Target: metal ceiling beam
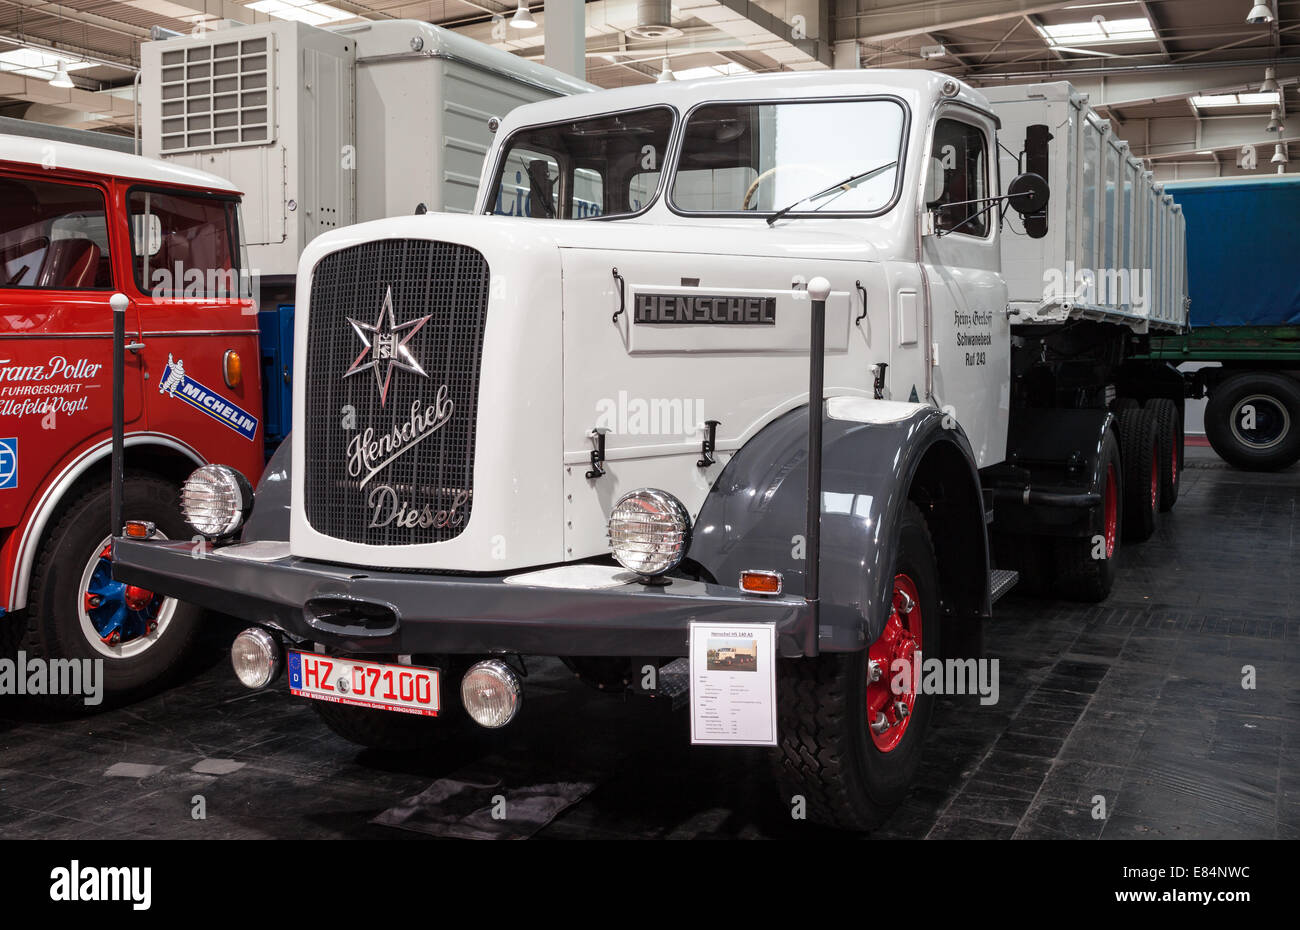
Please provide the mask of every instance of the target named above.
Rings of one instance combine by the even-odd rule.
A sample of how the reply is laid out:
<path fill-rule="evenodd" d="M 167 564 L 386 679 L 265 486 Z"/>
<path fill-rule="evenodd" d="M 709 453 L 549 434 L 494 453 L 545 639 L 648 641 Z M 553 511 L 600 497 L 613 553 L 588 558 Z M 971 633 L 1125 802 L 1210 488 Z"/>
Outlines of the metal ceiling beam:
<path fill-rule="evenodd" d="M 149 31 L 144 28 L 131 25 L 121 21 L 71 8 L 65 5 L 52 3 L 45 0 L 0 0 L 0 3 L 29 12 L 44 14 L 54 18 L 86 25 L 121 36 L 141 40 L 148 37 Z"/>
<path fill-rule="evenodd" d="M 1162 36 L 1161 26 L 1146 0 L 1139 0 L 1139 5 L 1149 22 L 1156 37 L 1156 40 L 1166 60 L 1170 60 L 1170 52 Z"/>
<path fill-rule="evenodd" d="M 873 42 L 881 42 L 938 30 L 942 31 L 987 24 L 1028 15 L 1050 12 L 1078 4 L 1079 0 L 1060 0 L 1053 2 L 1038 0 L 945 0 L 941 3 L 906 0 L 892 3 L 874 2 L 871 9 L 835 18 L 838 25 L 837 38 L 857 38 Z"/>

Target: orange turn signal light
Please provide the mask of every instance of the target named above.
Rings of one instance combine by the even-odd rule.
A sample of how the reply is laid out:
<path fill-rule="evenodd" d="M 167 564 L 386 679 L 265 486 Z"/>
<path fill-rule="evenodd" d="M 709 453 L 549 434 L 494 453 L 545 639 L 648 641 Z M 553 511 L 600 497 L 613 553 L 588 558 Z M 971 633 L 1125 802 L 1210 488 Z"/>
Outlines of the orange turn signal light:
<path fill-rule="evenodd" d="M 156 528 L 153 523 L 146 521 L 136 521 L 127 521 L 125 525 L 124 536 L 135 539 L 149 539 L 154 535 Z"/>
<path fill-rule="evenodd" d="M 225 383 L 231 389 L 238 388 L 242 382 L 242 360 L 238 352 L 234 350 L 226 350 L 223 359 L 223 375 Z"/>
<path fill-rule="evenodd" d="M 740 588 L 747 593 L 767 595 L 779 595 L 782 590 L 782 576 L 779 572 L 756 570 L 747 570 L 740 573 Z"/>

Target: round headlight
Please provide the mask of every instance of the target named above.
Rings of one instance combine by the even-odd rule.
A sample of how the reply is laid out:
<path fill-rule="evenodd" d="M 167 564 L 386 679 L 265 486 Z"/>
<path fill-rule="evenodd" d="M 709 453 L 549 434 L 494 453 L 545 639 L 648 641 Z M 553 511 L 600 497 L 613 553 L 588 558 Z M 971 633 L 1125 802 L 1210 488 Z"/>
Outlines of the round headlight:
<path fill-rule="evenodd" d="M 483 727 L 495 729 L 504 726 L 512 720 L 517 713 L 522 701 L 522 688 L 518 678 L 510 666 L 500 659 L 489 659 L 477 663 L 469 669 L 462 680 L 461 689 L 462 703 L 472 719 Z"/>
<path fill-rule="evenodd" d="M 243 631 L 234 640 L 231 651 L 232 666 L 238 678 L 246 687 L 254 689 L 265 687 L 278 676 L 280 668 L 280 649 L 274 638 L 263 629 L 253 627 Z"/>
<path fill-rule="evenodd" d="M 622 497 L 613 508 L 609 522 L 609 536 L 614 557 L 624 568 L 645 576 L 659 575 L 671 570 L 680 563 L 689 546 L 690 520 L 685 508 L 676 498 L 664 491 L 646 488 L 631 492 Z"/>
<path fill-rule="evenodd" d="M 204 465 L 197 469 L 186 479 L 180 494 L 180 506 L 185 520 L 201 535 L 211 538 L 218 538 L 232 534 L 241 526 L 251 509 L 253 498 L 252 486 L 238 471 L 223 465 Z"/>

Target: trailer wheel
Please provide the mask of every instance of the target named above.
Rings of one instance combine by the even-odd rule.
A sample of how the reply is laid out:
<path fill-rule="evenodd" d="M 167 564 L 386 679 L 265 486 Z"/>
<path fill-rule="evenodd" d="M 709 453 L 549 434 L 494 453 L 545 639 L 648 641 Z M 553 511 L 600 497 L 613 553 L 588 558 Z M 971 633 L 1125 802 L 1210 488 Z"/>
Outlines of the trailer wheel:
<path fill-rule="evenodd" d="M 919 764 L 922 745 L 935 697 L 912 692 L 910 682 L 898 694 L 892 693 L 890 664 L 899 658 L 914 661 L 918 653 L 942 657 L 938 603 L 938 575 L 932 540 L 920 510 L 909 502 L 900 531 L 900 554 L 895 568 L 893 609 L 882 634 L 868 650 L 778 661 L 779 746 L 773 753 L 776 777 L 786 804 L 802 798 L 808 818 L 824 825 L 863 831 L 878 825 L 906 795 Z M 882 670 L 877 682 L 869 681 L 872 661 Z"/>
<path fill-rule="evenodd" d="M 1147 408 L 1123 410 L 1119 415 L 1120 440 L 1122 453 L 1124 494 L 1122 502 L 1123 537 L 1133 541 L 1144 541 L 1154 534 L 1160 509 L 1159 427 L 1155 409 Z"/>
<path fill-rule="evenodd" d="M 1183 465 L 1184 441 L 1182 417 L 1177 404 L 1168 398 L 1157 398 L 1149 401 L 1147 405 L 1155 411 L 1157 416 L 1160 454 L 1159 458 L 1160 480 L 1160 510 L 1164 512 L 1171 511 L 1178 497 Z"/>
<path fill-rule="evenodd" d="M 1250 372 L 1228 376 L 1211 389 L 1205 415 L 1206 435 L 1217 454 L 1232 465 L 1242 469 L 1266 471 L 1288 467 L 1300 459 L 1300 384 L 1290 377 L 1272 372 Z"/>
<path fill-rule="evenodd" d="M 94 486 L 70 504 L 45 538 L 34 565 L 24 635 L 20 645 L 31 657 L 103 660 L 103 698 L 112 700 L 130 696 L 167 679 L 188 655 L 197 637 L 200 608 L 112 579 L 108 545 L 110 538 L 110 485 L 106 482 Z M 164 538 L 183 539 L 192 534 L 177 509 L 177 486 L 157 477 L 135 474 L 126 476 L 123 501 L 125 518 L 152 521 Z M 82 702 L 80 695 L 63 702 Z"/>
<path fill-rule="evenodd" d="M 1064 598 L 1088 602 L 1100 602 L 1110 595 L 1117 573 L 1117 556 L 1122 530 L 1123 468 L 1119 445 L 1113 430 L 1108 430 L 1104 438 L 1099 463 L 1099 487 L 1095 489 L 1102 495 L 1102 502 L 1092 510 L 1089 523 L 1092 532 L 1086 537 L 1059 538 L 1054 541 L 1056 588 Z"/>

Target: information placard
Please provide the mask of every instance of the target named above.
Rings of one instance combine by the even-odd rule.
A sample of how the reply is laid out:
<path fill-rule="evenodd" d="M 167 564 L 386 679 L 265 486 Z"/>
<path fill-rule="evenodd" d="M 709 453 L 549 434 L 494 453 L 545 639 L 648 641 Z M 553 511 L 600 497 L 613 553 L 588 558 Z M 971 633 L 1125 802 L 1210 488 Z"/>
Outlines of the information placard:
<path fill-rule="evenodd" d="M 693 744 L 773 746 L 777 744 L 775 653 L 775 626 L 771 624 L 744 624 L 727 626 L 703 623 L 691 623 L 689 636 L 690 690 L 692 711 L 691 738 Z"/>

